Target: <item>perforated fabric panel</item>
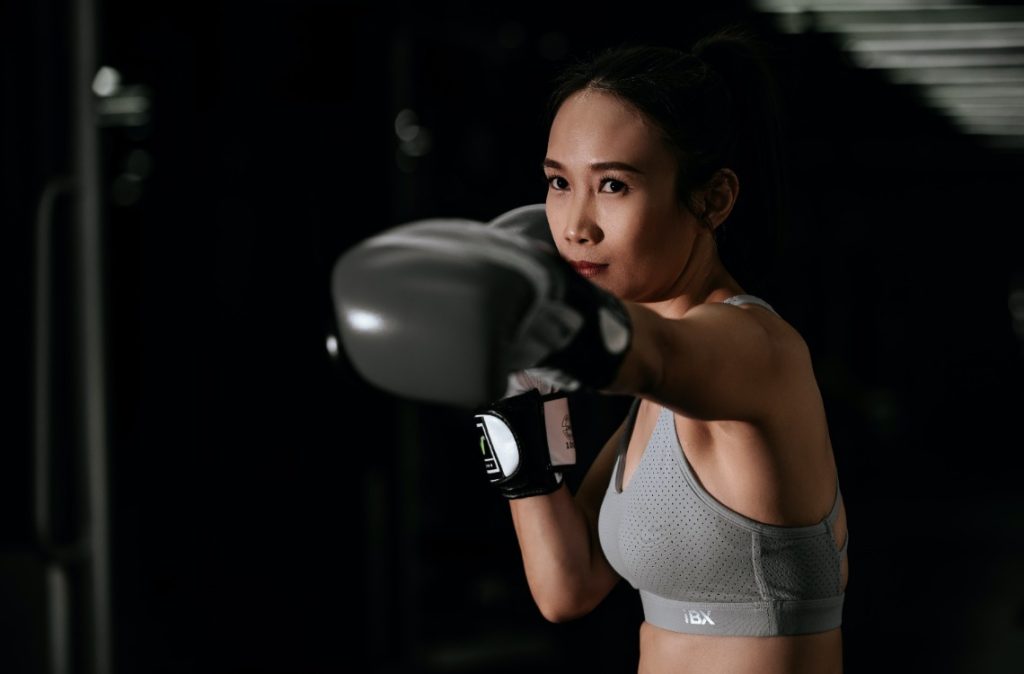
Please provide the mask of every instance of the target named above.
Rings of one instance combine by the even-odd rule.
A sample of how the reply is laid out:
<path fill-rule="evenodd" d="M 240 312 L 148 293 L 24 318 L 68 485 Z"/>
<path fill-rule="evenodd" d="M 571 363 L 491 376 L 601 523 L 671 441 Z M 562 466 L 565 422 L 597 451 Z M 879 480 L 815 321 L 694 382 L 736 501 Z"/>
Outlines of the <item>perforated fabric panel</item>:
<path fill-rule="evenodd" d="M 760 562 L 765 584 L 773 599 L 811 599 L 835 596 L 841 590 L 840 555 L 830 534 L 829 535 L 795 539 L 766 536 L 760 536 Z"/>
<path fill-rule="evenodd" d="M 837 595 L 840 589 L 840 556 L 829 529 L 823 525 L 810 535 L 804 527 L 798 532 L 759 523 L 739 524 L 745 518 L 735 512 L 728 517 L 708 505 L 709 493 L 699 498 L 694 480 L 688 480 L 684 468 L 685 456 L 674 431 L 671 411 L 662 409 L 650 440 L 623 493 L 618 492 L 614 472 L 601 509 L 599 531 L 602 546 L 612 567 L 635 587 L 651 591 L 663 597 L 691 601 L 722 602 L 746 602 L 765 599 L 813 599 Z"/>
<path fill-rule="evenodd" d="M 619 546 L 623 561 L 637 586 L 665 597 L 702 601 L 746 601 L 759 595 L 751 559 L 752 533 L 733 526 L 725 526 L 718 516 L 693 497 L 688 498 L 677 461 L 673 456 L 674 444 L 662 427 L 666 417 L 671 422 L 671 416 L 663 415 L 624 493 L 624 510 L 619 535 Z"/>

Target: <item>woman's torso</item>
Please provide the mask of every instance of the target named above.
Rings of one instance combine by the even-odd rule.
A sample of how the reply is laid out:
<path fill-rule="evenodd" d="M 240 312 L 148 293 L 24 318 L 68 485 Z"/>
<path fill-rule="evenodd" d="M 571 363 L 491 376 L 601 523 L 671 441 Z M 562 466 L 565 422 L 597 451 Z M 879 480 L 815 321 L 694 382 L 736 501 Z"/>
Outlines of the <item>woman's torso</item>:
<path fill-rule="evenodd" d="M 786 527 L 802 527 L 818 524 L 830 513 L 837 500 L 836 472 L 822 400 L 812 371 L 807 371 L 781 392 L 787 401 L 769 428 L 738 421 L 702 421 L 668 411 L 685 458 L 702 487 L 722 505 L 754 521 Z M 760 673 L 841 672 L 841 636 L 839 628 L 813 634 L 765 637 L 719 636 L 671 631 L 645 622 L 640 629 L 640 672 L 701 672 Z M 623 491 L 627 490 L 652 436 L 662 407 L 647 400 L 641 400 L 624 459 L 621 478 Z M 846 511 L 840 499 L 832 533 L 837 550 L 846 540 Z M 780 319 L 761 317 L 770 328 L 793 340 L 800 337 Z M 844 590 L 849 568 L 844 554 L 841 566 L 841 585 Z M 760 308 L 744 307 L 747 311 L 768 311 Z"/>

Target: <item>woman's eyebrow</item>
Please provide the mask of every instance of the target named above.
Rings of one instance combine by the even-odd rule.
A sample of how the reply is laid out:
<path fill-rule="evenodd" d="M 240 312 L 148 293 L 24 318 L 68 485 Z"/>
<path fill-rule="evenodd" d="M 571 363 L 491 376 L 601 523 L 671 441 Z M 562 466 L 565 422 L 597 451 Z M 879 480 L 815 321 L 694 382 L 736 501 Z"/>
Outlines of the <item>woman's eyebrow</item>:
<path fill-rule="evenodd" d="M 599 162 L 591 164 L 589 169 L 593 172 L 608 170 L 619 170 L 643 175 L 643 171 L 625 162 L 609 161 L 611 162 Z M 565 170 L 565 167 L 559 162 L 549 158 L 545 158 L 542 164 L 542 168 L 550 168 L 558 170 Z"/>

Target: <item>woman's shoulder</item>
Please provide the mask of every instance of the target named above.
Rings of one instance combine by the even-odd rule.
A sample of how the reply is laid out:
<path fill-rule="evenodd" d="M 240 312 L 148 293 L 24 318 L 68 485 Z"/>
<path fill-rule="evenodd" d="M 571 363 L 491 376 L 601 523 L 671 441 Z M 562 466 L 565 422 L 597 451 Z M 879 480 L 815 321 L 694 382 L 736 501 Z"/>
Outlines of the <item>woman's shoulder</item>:
<path fill-rule="evenodd" d="M 744 293 L 720 293 L 708 297 L 708 301 L 693 307 L 687 312 L 687 316 L 694 318 L 699 316 L 709 322 L 721 321 L 723 325 L 734 331 L 746 328 L 755 336 L 768 342 L 776 352 L 783 356 L 790 365 L 796 364 L 794 360 L 804 364 L 810 364 L 810 355 L 807 343 L 796 327 L 788 321 L 768 302 L 761 296 Z"/>

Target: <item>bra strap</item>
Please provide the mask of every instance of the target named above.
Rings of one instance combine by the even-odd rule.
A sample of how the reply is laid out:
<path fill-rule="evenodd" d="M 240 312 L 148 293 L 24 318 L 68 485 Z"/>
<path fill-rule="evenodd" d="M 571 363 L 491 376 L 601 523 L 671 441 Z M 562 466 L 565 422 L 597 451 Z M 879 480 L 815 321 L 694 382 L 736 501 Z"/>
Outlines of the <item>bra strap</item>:
<path fill-rule="evenodd" d="M 777 314 L 773 307 L 761 298 L 747 294 L 737 294 L 722 301 L 725 303 L 736 305 L 750 303 L 757 304 Z"/>
<path fill-rule="evenodd" d="M 641 399 L 640 397 L 635 397 L 627 415 L 628 420 L 624 434 L 620 441 L 617 453 L 615 475 L 615 481 L 616 491 L 622 492 L 622 487 L 625 458 L 638 414 L 638 410 Z"/>
<path fill-rule="evenodd" d="M 837 475 L 836 494 L 832 509 L 826 519 L 828 531 L 832 535 L 835 522 L 837 520 L 840 509 L 841 497 L 841 492 Z M 849 532 L 847 531 L 844 542 L 839 551 L 841 556 L 846 556 L 847 548 L 849 541 Z"/>

